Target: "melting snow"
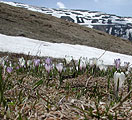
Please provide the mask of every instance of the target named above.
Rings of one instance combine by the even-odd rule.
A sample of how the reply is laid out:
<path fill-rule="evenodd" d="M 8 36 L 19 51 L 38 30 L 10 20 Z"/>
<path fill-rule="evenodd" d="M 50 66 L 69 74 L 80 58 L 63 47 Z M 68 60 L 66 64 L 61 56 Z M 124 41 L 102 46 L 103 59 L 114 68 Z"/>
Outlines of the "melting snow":
<path fill-rule="evenodd" d="M 105 52 L 105 53 L 101 58 L 104 62 L 104 64 L 109 65 L 113 65 L 114 61 L 114 59 L 120 58 L 123 64 L 124 62 L 125 61 L 130 62 L 132 65 L 132 56 L 116 53 L 108 51 L 102 50 L 103 49 L 99 49 L 92 47 L 90 47 L 82 45 L 74 45 L 62 43 L 53 43 L 36 40 L 23 37 L 14 37 L 0 34 L 0 51 L 6 52 L 17 53 L 29 54 L 35 56 L 35 55 L 40 56 L 48 56 L 56 58 L 65 58 L 66 55 L 74 56 L 72 57 L 77 60 L 78 59 L 81 57 L 93 58 L 98 58 Z"/>

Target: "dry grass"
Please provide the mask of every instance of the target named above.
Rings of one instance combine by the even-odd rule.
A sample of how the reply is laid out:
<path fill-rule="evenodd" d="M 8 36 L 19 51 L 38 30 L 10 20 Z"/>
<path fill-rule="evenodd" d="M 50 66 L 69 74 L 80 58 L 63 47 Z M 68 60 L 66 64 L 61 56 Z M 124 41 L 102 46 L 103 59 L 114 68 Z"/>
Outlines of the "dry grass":
<path fill-rule="evenodd" d="M 51 78 L 48 86 L 46 85 L 47 81 L 47 77 L 45 75 L 43 77 L 37 73 L 23 72 L 25 71 L 17 73 L 15 72 L 9 75 L 8 84 L 6 91 L 5 90 L 4 96 L 6 99 L 6 104 L 4 108 L 2 104 L 0 106 L 0 118 L 3 119 L 11 119 L 9 120 L 15 119 L 24 120 L 28 119 L 33 120 L 76 120 L 97 120 L 95 119 L 105 120 L 109 119 L 110 120 L 117 119 L 121 120 L 132 119 L 132 98 L 131 93 L 120 105 L 113 109 L 113 107 L 117 105 L 121 100 L 118 101 L 115 97 L 114 93 L 114 89 L 113 78 L 110 78 L 110 84 L 108 90 L 108 78 L 107 74 L 103 76 L 90 75 L 90 73 L 85 72 L 81 74 L 77 77 L 69 78 L 65 78 L 61 87 L 59 84 L 58 76 Z M 122 89 L 118 95 L 123 97 L 121 99 L 128 93 L 127 89 L 129 84 L 125 83 Z M 36 84 L 40 79 L 44 82 L 37 87 Z M 8 74 L 3 75 L 4 82 L 8 76 Z M 128 78 L 131 79 L 132 75 L 129 75 Z M 12 56 L 15 61 L 16 56 Z"/>
<path fill-rule="evenodd" d="M 85 119 L 84 114 L 85 112 L 87 120 L 88 119 L 98 119 L 98 118 L 90 116 L 90 109 L 92 109 L 92 113 L 96 116 L 97 115 L 96 102 L 97 97 L 94 92 L 95 83 L 98 83 L 99 91 L 102 96 L 102 98 L 98 105 L 99 109 L 100 117 L 100 119 L 108 119 L 108 115 L 105 115 L 106 107 L 106 106 L 110 104 L 109 97 L 109 92 L 107 92 L 107 78 L 103 77 L 92 78 L 89 82 L 87 87 L 85 87 L 87 78 L 87 75 L 83 75 L 73 79 L 66 79 L 63 85 L 63 87 L 59 88 L 58 89 L 58 85 L 57 80 L 52 80 L 50 83 L 49 88 L 44 85 L 43 85 L 34 90 L 32 89 L 33 87 L 33 83 L 34 83 L 40 79 L 30 76 L 26 76 L 23 80 L 22 84 L 18 84 L 14 85 L 13 89 L 9 90 L 6 91 L 5 95 L 9 100 L 14 101 L 15 101 L 15 105 L 9 105 L 10 110 L 10 114 L 2 106 L 1 109 L 1 119 L 3 119 L 3 117 L 2 113 L 5 113 L 5 116 L 8 117 L 10 116 L 10 119 L 13 119 L 19 117 L 18 114 L 20 112 L 23 119 L 27 118 L 31 120 L 37 119 L 38 120 L 42 119 L 51 120 L 83 120 Z M 118 107 L 114 110 L 109 110 L 109 114 L 115 116 L 115 111 L 117 114 L 117 118 L 123 120 L 132 118 L 132 110 L 131 98 L 130 98 L 124 102 L 120 107 Z M 11 80 L 12 80 L 14 84 L 18 82 L 18 78 L 21 79 L 21 78 L 26 75 L 21 75 L 17 77 L 19 78 L 12 77 Z M 20 95 L 21 92 L 21 96 L 22 102 L 18 101 L 18 98 Z M 64 84 L 68 82 L 69 84 L 69 88 L 68 90 L 67 86 Z M 123 91 L 123 97 L 127 92 Z M 112 118 L 115 119 L 115 117 Z M 80 92 L 85 92 L 83 93 Z"/>

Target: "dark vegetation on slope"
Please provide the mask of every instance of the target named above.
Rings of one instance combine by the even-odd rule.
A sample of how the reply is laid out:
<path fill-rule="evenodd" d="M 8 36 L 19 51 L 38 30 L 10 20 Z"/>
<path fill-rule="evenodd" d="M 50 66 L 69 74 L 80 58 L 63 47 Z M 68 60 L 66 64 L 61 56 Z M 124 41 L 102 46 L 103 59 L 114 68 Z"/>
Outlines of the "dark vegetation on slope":
<path fill-rule="evenodd" d="M 132 43 L 128 41 L 109 35 L 106 33 L 95 30 L 85 27 L 81 26 L 77 24 L 73 23 L 48 15 L 35 12 L 29 11 L 23 8 L 19 8 L 8 5 L 1 3 L 0 4 L 0 33 L 8 35 L 19 36 L 29 37 L 30 38 L 42 40 L 50 42 L 60 42 L 64 43 L 77 44 L 86 45 L 111 51 L 132 55 Z"/>

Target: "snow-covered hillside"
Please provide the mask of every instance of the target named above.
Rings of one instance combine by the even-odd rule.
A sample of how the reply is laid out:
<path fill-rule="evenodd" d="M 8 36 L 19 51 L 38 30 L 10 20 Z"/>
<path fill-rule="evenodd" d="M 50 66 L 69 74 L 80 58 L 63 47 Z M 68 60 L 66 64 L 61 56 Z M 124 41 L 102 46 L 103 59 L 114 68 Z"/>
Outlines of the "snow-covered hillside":
<path fill-rule="evenodd" d="M 122 17 L 111 14 L 108 14 L 96 11 L 81 10 L 77 10 L 59 9 L 54 9 L 42 7 L 37 7 L 14 2 L 8 2 L 2 1 L 0 2 L 5 3 L 13 6 L 25 8 L 29 10 L 43 13 L 47 14 L 60 18 L 82 25 L 93 28 L 103 31 L 116 36 L 121 37 L 125 39 L 128 39 L 132 41 L 132 17 Z"/>
<path fill-rule="evenodd" d="M 120 58 L 122 62 L 122 65 L 126 60 L 126 62 L 130 62 L 132 65 L 132 56 L 122 54 L 106 51 L 106 52 L 103 50 L 91 47 L 89 47 L 81 45 L 73 45 L 61 43 L 53 43 L 36 40 L 23 37 L 16 37 L 8 36 L 0 34 L 0 51 L 5 52 L 17 53 L 30 54 L 28 55 L 49 56 L 55 58 L 65 58 L 66 54 L 68 56 L 73 56 L 74 59 L 77 60 L 81 57 L 84 57 L 88 59 L 93 58 L 98 58 L 102 55 L 104 55 L 100 58 L 104 61 L 104 64 L 109 65 L 113 65 L 114 63 L 114 59 Z"/>

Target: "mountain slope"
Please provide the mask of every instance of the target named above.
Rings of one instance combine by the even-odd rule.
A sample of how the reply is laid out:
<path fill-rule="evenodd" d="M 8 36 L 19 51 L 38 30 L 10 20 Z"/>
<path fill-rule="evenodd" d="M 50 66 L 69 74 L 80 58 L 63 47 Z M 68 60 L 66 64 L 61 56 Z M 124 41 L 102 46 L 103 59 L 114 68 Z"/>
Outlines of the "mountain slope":
<path fill-rule="evenodd" d="M 6 4 L 0 3 L 0 33 L 8 35 L 19 36 L 23 36 L 27 37 L 46 41 L 51 42 L 59 42 L 64 43 L 77 44 L 86 45 L 111 51 L 132 55 L 132 43 L 128 41 L 109 35 L 106 33 L 91 29 L 90 28 L 81 26 L 77 24 L 60 19 L 52 16 L 36 12 L 34 12 L 24 9 L 26 8 L 21 8 L 10 6 Z"/>
<path fill-rule="evenodd" d="M 12 2 L 5 2 L 3 3 L 9 4 L 13 6 L 25 8 L 32 11 L 35 11 L 47 14 L 60 18 L 76 23 L 77 23 L 84 26 L 93 28 L 99 30 L 100 30 L 109 34 L 120 37 L 124 39 L 128 39 L 128 40 L 132 41 L 132 17 L 123 17 L 112 14 L 108 14 L 96 11 L 80 10 L 61 9 L 54 9 L 42 7 L 38 7 L 24 4 L 20 3 Z"/>
<path fill-rule="evenodd" d="M 90 47 L 82 45 L 74 45 L 62 43 L 54 43 L 42 41 L 37 40 L 33 39 L 31 39 L 23 37 L 14 37 L 0 34 L 0 51 L 5 52 L 21 54 L 29 55 L 33 56 L 37 56 L 36 55 L 40 57 L 48 56 L 54 58 L 65 58 L 65 56 L 72 56 L 74 60 L 78 60 L 81 58 L 79 57 L 86 58 L 88 60 L 92 58 L 101 58 L 99 59 L 103 60 L 103 64 L 108 65 L 114 65 L 114 59 L 120 58 L 121 60 L 121 65 L 123 66 L 125 61 L 130 62 L 131 65 L 132 63 L 132 56 L 121 54 L 113 52 L 103 50 L 92 47 Z M 8 47 L 9 46 L 11 47 Z"/>

